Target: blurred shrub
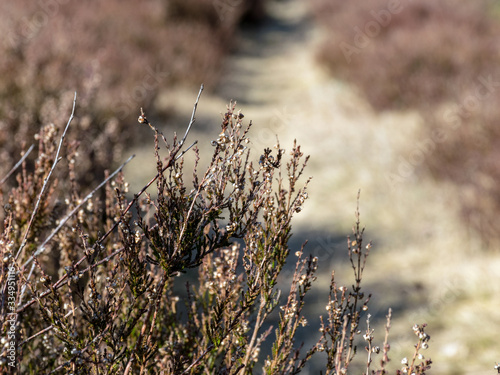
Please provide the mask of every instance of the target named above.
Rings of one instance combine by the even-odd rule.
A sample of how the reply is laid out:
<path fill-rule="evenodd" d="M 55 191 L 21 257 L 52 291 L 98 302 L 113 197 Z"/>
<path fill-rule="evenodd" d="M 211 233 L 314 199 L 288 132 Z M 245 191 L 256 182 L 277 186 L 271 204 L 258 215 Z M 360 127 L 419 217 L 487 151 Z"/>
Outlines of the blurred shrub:
<path fill-rule="evenodd" d="M 350 81 L 357 85 L 373 106 L 379 109 L 415 107 L 423 107 L 445 101 L 471 83 L 481 72 L 495 70 L 499 57 L 497 51 L 498 44 L 497 37 L 500 26 L 485 13 L 485 1 L 468 2 L 464 3 L 453 0 L 437 2 L 428 0 L 416 1 L 395 1 L 379 0 L 355 3 L 338 0 L 329 1 L 311 0 L 316 17 L 327 31 L 327 37 L 318 53 L 318 57 L 336 77 Z"/>
<path fill-rule="evenodd" d="M 436 138 L 435 151 L 426 154 L 426 165 L 430 167 L 430 171 L 436 178 L 447 179 L 457 184 L 460 188 L 460 201 L 463 217 L 468 225 L 481 235 L 485 247 L 498 249 L 500 238 L 500 223 L 497 219 L 500 209 L 500 149 L 500 108 L 498 104 L 500 100 L 500 92 L 495 91 L 480 99 L 469 93 L 463 93 L 460 101 L 436 113 L 425 115 L 428 140 L 432 138 L 432 134 L 440 134 L 442 138 Z M 477 103 L 472 107 L 468 108 L 468 103 Z"/>
<path fill-rule="evenodd" d="M 203 82 L 209 91 L 220 77 L 222 64 L 231 47 L 237 26 L 246 8 L 246 3 L 241 1 L 235 6 L 228 5 L 224 8 L 216 8 L 212 1 L 203 0 L 177 1 L 150 0 L 139 2 L 128 0 L 88 1 L 48 0 L 37 2 L 22 0 L 17 2 L 0 4 L 0 10 L 3 15 L 0 25 L 2 35 L 0 69 L 0 144 L 2 162 L 0 173 L 19 158 L 20 146 L 25 142 L 30 143 L 40 127 L 53 121 L 59 128 L 63 125 L 70 109 L 73 92 L 78 90 L 78 113 L 85 114 L 76 118 L 74 125 L 80 129 L 78 142 L 83 144 L 82 150 L 88 157 L 88 164 L 81 166 L 81 177 L 88 181 L 102 175 L 103 166 L 121 156 L 123 148 L 137 135 L 129 124 L 138 108 L 151 105 L 160 87 L 169 88 L 178 84 L 198 86 Z"/>
<path fill-rule="evenodd" d="M 436 1 L 396 1 L 378 0 L 367 2 L 347 2 L 339 0 L 310 0 L 318 22 L 327 30 L 327 37 L 318 52 L 318 58 L 336 77 L 353 83 L 375 108 L 380 110 L 413 108 L 420 109 L 427 125 L 427 133 L 423 137 L 434 141 L 430 151 L 425 153 L 427 164 L 435 177 L 450 180 L 463 188 L 463 213 L 468 223 L 482 234 L 485 240 L 500 239 L 500 226 L 495 219 L 500 211 L 500 195 L 496 186 L 500 185 L 500 156 L 498 123 L 500 116 L 498 108 L 500 80 L 500 61 L 499 46 L 500 23 L 494 17 L 498 9 L 495 2 L 487 1 L 461 2 L 457 0 Z M 439 131 L 442 136 L 439 140 L 432 139 Z"/>

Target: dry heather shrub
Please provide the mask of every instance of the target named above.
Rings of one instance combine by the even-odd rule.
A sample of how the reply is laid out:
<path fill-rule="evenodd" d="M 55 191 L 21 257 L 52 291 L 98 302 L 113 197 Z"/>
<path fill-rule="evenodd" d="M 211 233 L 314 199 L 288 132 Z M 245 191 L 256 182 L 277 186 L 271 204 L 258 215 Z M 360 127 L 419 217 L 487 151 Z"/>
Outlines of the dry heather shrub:
<path fill-rule="evenodd" d="M 326 318 L 322 321 L 317 343 L 305 352 L 295 340 L 296 333 L 308 324 L 302 313 L 306 295 L 316 278 L 318 259 L 298 250 L 295 271 L 291 277 L 288 295 L 281 299 L 277 281 L 291 250 L 287 245 L 292 233 L 291 219 L 307 200 L 307 181 L 300 183 L 307 161 L 296 142 L 287 153 L 279 144 L 256 155 L 250 153 L 250 126 L 243 126 L 243 114 L 230 104 L 224 114 L 219 135 L 212 142 L 214 149 L 207 170 L 198 172 L 199 151 L 185 141 L 193 120 L 182 139 L 167 140 L 148 120 L 143 112 L 139 118 L 143 131 L 153 130 L 158 174 L 132 197 L 128 197 L 125 179 L 118 169 L 92 191 L 80 185 L 74 177 L 78 159 L 58 128 L 47 125 L 37 136 L 39 143 L 33 173 L 28 173 L 26 159 L 17 173 L 15 187 L 9 190 L 2 184 L 3 221 L 0 239 L 0 285 L 2 289 L 0 366 L 4 372 L 14 364 L 19 373 L 90 374 L 251 374 L 260 360 L 266 374 L 297 374 L 318 351 L 327 353 L 326 374 L 344 374 L 355 359 L 365 361 L 367 374 L 386 374 L 388 365 L 390 312 L 383 347 L 376 346 L 369 320 L 366 332 L 362 337 L 361 320 L 367 313 L 370 296 L 365 294 L 361 282 L 371 244 L 364 244 L 358 213 L 352 236 L 346 243 L 354 278 L 351 288 L 341 285 L 332 277 Z M 403 362 L 403 372 L 425 374 L 431 363 L 417 355 L 428 346 L 429 337 L 422 326 L 414 325 L 417 341 L 412 359 Z M 263 328 L 272 311 L 279 307 L 279 322 L 274 332 Z M 195 272 L 199 281 L 190 279 L 180 292 L 178 275 Z M 184 157 L 195 156 L 196 165 L 191 174 L 184 171 Z M 355 356 L 361 336 L 366 344 L 367 356 Z M 260 354 L 261 346 L 265 339 L 273 340 L 272 352 Z M 156 199 L 146 191 L 156 185 Z M 58 179 L 54 172 L 57 168 L 64 172 Z M 378 367 L 371 362 L 381 356 Z"/>

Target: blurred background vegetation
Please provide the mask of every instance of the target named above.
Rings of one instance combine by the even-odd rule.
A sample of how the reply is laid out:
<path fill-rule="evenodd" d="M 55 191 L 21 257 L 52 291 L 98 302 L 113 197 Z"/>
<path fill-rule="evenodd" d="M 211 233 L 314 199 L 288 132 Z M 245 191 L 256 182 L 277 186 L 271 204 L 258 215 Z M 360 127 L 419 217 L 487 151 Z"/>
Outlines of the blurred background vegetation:
<path fill-rule="evenodd" d="M 35 3 L 28 1 L 0 4 L 0 10 L 5 16 L 0 25 L 2 35 L 0 71 L 0 148 L 3 162 L 1 168 L 4 173 L 19 156 L 20 146 L 31 140 L 34 133 L 43 123 L 54 122 L 59 126 L 66 121 L 74 91 L 78 91 L 78 116 L 74 125 L 78 130 L 73 133 L 83 144 L 86 157 L 80 170 L 87 183 L 102 178 L 103 169 L 109 167 L 109 161 L 121 160 L 124 150 L 138 134 L 129 119 L 137 117 L 139 107 L 150 107 L 161 89 L 185 85 L 197 90 L 202 82 L 210 92 L 220 77 L 224 60 L 233 48 L 237 29 L 245 20 L 259 19 L 258 2 L 239 2 L 238 6 L 215 7 L 213 0 L 157 0 L 140 2 L 128 1 L 105 1 L 91 0 L 82 2 L 50 0 Z"/>
<path fill-rule="evenodd" d="M 380 302 L 374 302 L 375 315 L 382 321 L 389 305 L 394 308 L 396 336 L 424 318 L 435 343 L 432 355 L 437 373 L 489 373 L 499 352 L 500 317 L 492 301 L 498 291 L 500 223 L 497 219 L 500 208 L 500 44 L 500 3 L 495 0 L 394 1 L 292 0 L 228 0 L 66 1 L 50 0 L 38 2 L 22 1 L 1 3 L 0 92 L 0 176 L 5 175 L 34 140 L 33 135 L 43 125 L 53 122 L 61 128 L 70 114 L 73 92 L 78 91 L 78 111 L 68 139 L 80 146 L 78 180 L 91 187 L 102 181 L 104 170 L 123 161 L 129 151 L 152 147 L 149 136 L 136 122 L 140 107 L 165 124 L 183 117 L 185 126 L 200 83 L 207 89 L 200 103 L 199 127 L 212 127 L 211 136 L 216 137 L 218 114 L 230 99 L 237 100 L 247 118 L 252 119 L 258 132 L 254 145 L 273 144 L 277 132 L 283 144 L 296 138 L 312 156 L 309 174 L 315 177 L 311 186 L 311 201 L 297 221 L 296 245 L 308 237 L 310 251 L 322 256 L 325 276 L 342 264 L 339 237 L 347 233 L 352 222 L 357 189 L 361 187 L 361 213 L 376 244 L 371 271 L 366 280 Z M 127 177 L 141 187 L 148 179 L 133 169 Z M 394 345 L 395 362 L 404 343 Z M 311 310 L 325 309 L 311 300 Z M 12 177 L 3 188 L 16 183 Z M 340 268 L 339 277 L 349 275 Z"/>
<path fill-rule="evenodd" d="M 312 0 L 314 14 L 328 35 L 317 53 L 319 61 L 326 66 L 332 75 L 355 85 L 363 96 L 377 111 L 415 109 L 425 119 L 427 138 L 443 138 L 433 141 L 440 145 L 426 155 L 426 166 L 435 178 L 448 180 L 463 187 L 462 210 L 466 222 L 480 232 L 485 241 L 497 240 L 500 233 L 500 223 L 495 219 L 500 207 L 500 130 L 498 122 L 500 118 L 499 104 L 500 94 L 500 36 L 499 2 L 490 0 L 469 2 L 450 0 L 436 2 L 427 0 L 390 2 L 381 0 L 352 3 L 340 1 Z"/>

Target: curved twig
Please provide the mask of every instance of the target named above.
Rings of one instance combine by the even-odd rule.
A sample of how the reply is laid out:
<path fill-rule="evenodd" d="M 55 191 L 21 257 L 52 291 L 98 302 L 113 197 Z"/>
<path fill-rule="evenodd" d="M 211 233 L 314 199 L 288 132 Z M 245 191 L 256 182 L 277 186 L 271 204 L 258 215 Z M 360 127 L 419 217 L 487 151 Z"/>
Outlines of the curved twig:
<path fill-rule="evenodd" d="M 34 146 L 34 144 L 32 144 L 25 154 L 22 157 L 13 167 L 6 175 L 1 181 L 0 179 L 0 185 L 2 185 L 14 171 L 18 168 L 31 152 L 33 150 Z"/>

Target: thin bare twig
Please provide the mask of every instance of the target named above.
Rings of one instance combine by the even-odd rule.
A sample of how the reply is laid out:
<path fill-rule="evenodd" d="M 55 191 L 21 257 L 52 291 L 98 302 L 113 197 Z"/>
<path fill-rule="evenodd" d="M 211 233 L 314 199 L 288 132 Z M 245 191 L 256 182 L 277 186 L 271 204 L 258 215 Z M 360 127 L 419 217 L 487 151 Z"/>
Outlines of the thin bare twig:
<path fill-rule="evenodd" d="M 248 363 L 252 354 L 253 354 L 253 350 L 258 334 L 263 322 L 266 318 L 268 314 L 266 310 L 266 301 L 264 297 L 265 296 L 261 296 L 261 301 L 258 312 L 252 336 L 248 345 L 247 346 L 247 351 L 242 364 L 243 366 L 241 371 L 243 375 L 245 371 L 244 370 Z M 281 289 L 277 298 L 278 300 L 281 293 Z"/>
<path fill-rule="evenodd" d="M 72 111 L 70 117 L 64 130 L 60 140 L 59 144 L 53 164 L 49 173 L 45 178 L 34 209 L 29 222 L 22 241 L 18 251 L 14 259 L 17 260 L 19 257 L 26 244 L 28 235 L 30 231 L 39 208 L 42 197 L 48 185 L 51 176 L 57 164 L 60 160 L 59 154 L 65 137 L 68 129 L 73 119 L 76 106 L 76 97 L 77 95 L 75 91 Z"/>
<path fill-rule="evenodd" d="M 57 233 L 66 223 L 95 193 L 98 190 L 102 187 L 112 178 L 123 169 L 125 165 L 133 159 L 136 155 L 132 155 L 118 168 L 109 176 L 94 189 L 83 199 L 81 203 L 74 208 L 60 223 L 37 249 L 33 255 L 23 264 L 22 269 L 23 269 L 32 262 L 34 258 L 40 254 L 44 249 L 46 245 Z M 20 306 L 22 302 L 22 299 L 26 290 L 27 285 L 25 284 L 22 288 L 19 299 L 18 306 Z M 33 273 L 36 264 L 33 264 L 27 277 L 26 280 L 30 279 Z"/>
<path fill-rule="evenodd" d="M 33 261 L 34 257 L 38 256 L 44 249 L 46 245 L 58 232 L 75 213 L 101 188 L 111 179 L 123 169 L 125 165 L 129 163 L 136 155 L 132 155 L 118 168 L 95 188 L 69 213 L 68 213 L 66 217 L 60 221 L 60 223 L 37 249 L 35 253 L 23 264 L 23 267 L 26 267 L 29 263 Z"/>
<path fill-rule="evenodd" d="M 189 373 L 193 367 L 197 365 L 206 355 L 207 354 L 213 349 L 214 345 L 215 344 L 210 344 L 204 352 L 187 368 L 181 373 L 181 375 Z"/>
<path fill-rule="evenodd" d="M 110 325 L 106 326 L 104 330 L 98 335 L 84 348 L 81 351 L 82 354 L 88 350 L 90 346 L 90 345 L 99 340 L 100 340 L 109 329 L 110 327 L 108 326 Z M 48 374 L 53 374 L 58 372 L 58 371 L 62 369 L 68 365 L 73 361 L 71 360 L 69 360 L 62 364 Z"/>
<path fill-rule="evenodd" d="M 196 139 L 191 145 L 184 150 L 178 155 L 176 156 L 175 160 L 178 160 L 180 158 L 188 151 L 199 142 Z"/>
<path fill-rule="evenodd" d="M 79 272 L 84 273 L 91 269 L 96 267 L 101 264 L 110 261 L 114 257 L 124 251 L 124 246 L 100 261 L 91 265 L 84 269 Z M 52 289 L 56 290 L 62 287 L 68 282 L 67 278 L 68 274 L 63 275 L 58 281 L 53 284 Z M 28 302 L 22 307 L 15 312 L 19 314 L 27 308 L 36 302 L 36 299 L 32 299 L 32 300 Z M 39 298 L 43 298 L 53 291 L 49 289 L 39 295 Z M 87 258 L 83 256 L 78 262 L 73 265 L 73 269 L 77 267 Z"/>
<path fill-rule="evenodd" d="M 22 157 L 7 174 L 1 181 L 0 179 L 0 185 L 2 185 L 10 176 L 23 162 L 31 152 L 33 150 L 34 146 L 34 144 L 32 144 L 25 154 Z"/>
<path fill-rule="evenodd" d="M 156 314 L 159 307 L 160 302 L 166 282 L 168 278 L 168 274 L 164 273 L 157 290 L 156 295 L 156 299 L 154 307 L 150 307 L 148 311 L 142 328 L 134 348 L 130 353 L 130 357 L 124 372 L 124 375 L 128 375 L 131 370 L 134 357 L 136 351 L 142 345 L 142 341 L 146 332 L 151 315 L 153 314 L 153 319 L 151 323 L 151 329 L 154 324 L 156 318 Z"/>
<path fill-rule="evenodd" d="M 55 325 L 51 325 L 33 335 L 25 340 L 19 344 L 20 347 L 44 333 L 45 333 L 53 329 Z M 64 318 L 66 318 L 73 314 L 75 312 L 72 310 L 65 315 Z"/>
<path fill-rule="evenodd" d="M 389 340 L 389 333 L 391 326 L 392 309 L 390 308 L 389 308 L 387 316 L 386 315 L 387 320 L 385 328 L 385 337 L 383 347 L 383 358 L 381 359 L 381 363 L 380 374 L 382 375 L 386 374 L 386 366 L 389 361 L 388 353 L 390 349 Z"/>
<path fill-rule="evenodd" d="M 198 103 L 202 92 L 204 88 L 204 85 L 202 84 L 199 91 L 196 101 L 194 105 L 190 122 L 186 130 L 185 134 L 182 139 L 179 143 L 179 147 L 182 147 L 187 137 L 189 132 L 190 132 L 191 128 L 195 121 L 195 115 L 197 108 Z"/>

